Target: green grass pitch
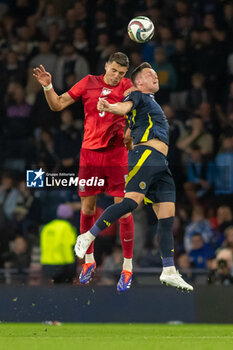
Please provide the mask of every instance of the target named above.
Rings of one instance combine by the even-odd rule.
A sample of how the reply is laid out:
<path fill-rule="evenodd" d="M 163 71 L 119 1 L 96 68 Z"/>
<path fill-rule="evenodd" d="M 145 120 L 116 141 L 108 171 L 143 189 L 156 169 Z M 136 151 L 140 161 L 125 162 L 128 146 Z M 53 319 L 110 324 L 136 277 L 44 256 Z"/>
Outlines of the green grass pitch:
<path fill-rule="evenodd" d="M 99 350 L 160 350 L 172 349 L 187 350 L 224 350 L 233 349 L 233 325 L 206 325 L 181 324 L 177 325 L 145 324 L 63 324 L 60 326 L 31 323 L 31 324 L 0 323 L 0 349 L 3 350 Z"/>

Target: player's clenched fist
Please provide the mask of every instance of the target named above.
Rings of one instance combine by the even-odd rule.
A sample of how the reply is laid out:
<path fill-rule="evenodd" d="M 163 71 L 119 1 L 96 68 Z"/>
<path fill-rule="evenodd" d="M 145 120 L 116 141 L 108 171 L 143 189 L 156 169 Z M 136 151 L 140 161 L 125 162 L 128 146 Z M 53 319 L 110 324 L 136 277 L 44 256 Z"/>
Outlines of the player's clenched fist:
<path fill-rule="evenodd" d="M 46 71 L 42 64 L 40 67 L 37 67 L 33 69 L 33 75 L 42 86 L 48 86 L 51 82 L 52 78 L 50 73 Z"/>
<path fill-rule="evenodd" d="M 110 107 L 110 105 L 108 101 L 107 101 L 103 98 L 99 98 L 98 105 L 97 103 L 97 108 L 100 112 L 105 111 L 109 111 Z"/>

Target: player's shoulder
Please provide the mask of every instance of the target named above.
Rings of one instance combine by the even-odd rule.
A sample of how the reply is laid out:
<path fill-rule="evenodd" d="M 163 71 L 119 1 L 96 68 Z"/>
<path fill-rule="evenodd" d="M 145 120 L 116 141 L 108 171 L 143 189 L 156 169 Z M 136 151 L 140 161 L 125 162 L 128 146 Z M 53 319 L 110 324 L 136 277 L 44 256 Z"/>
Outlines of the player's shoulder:
<path fill-rule="evenodd" d="M 101 86 L 103 85 L 102 82 L 101 77 L 96 75 L 88 74 L 86 77 L 86 87 L 91 88 L 95 88 L 101 85 Z"/>
<path fill-rule="evenodd" d="M 139 90 L 135 90 L 131 92 L 125 97 L 127 97 L 128 95 L 129 99 L 134 97 L 135 98 L 141 99 L 139 98 L 143 97 L 143 93 Z"/>
<path fill-rule="evenodd" d="M 123 84 L 129 84 L 133 85 L 131 80 L 129 78 L 125 77 L 123 77 L 121 81 Z"/>
<path fill-rule="evenodd" d="M 123 88 L 127 90 L 128 89 L 133 86 L 132 82 L 129 78 L 123 77 L 120 83 L 120 84 Z"/>
<path fill-rule="evenodd" d="M 139 104 L 137 103 L 141 103 L 140 102 L 142 95 L 141 91 L 137 90 L 130 92 L 129 94 L 124 97 L 124 102 L 130 101 L 134 101 L 132 102 Z"/>

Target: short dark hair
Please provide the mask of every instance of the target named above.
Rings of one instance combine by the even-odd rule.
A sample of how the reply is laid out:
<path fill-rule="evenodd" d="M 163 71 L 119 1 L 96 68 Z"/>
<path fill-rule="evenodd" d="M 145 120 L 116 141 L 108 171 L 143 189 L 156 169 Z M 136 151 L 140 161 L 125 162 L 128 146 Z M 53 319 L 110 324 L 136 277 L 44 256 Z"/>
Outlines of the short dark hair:
<path fill-rule="evenodd" d="M 108 62 L 110 63 L 115 62 L 120 65 L 125 67 L 129 68 L 129 60 L 128 56 L 121 52 L 117 52 L 113 54 L 109 57 L 109 58 Z"/>
<path fill-rule="evenodd" d="M 135 81 L 137 76 L 143 69 L 148 68 L 152 68 L 152 67 L 148 62 L 144 62 L 142 63 L 137 67 L 134 69 L 131 75 L 131 79 L 134 85 L 135 85 Z"/>

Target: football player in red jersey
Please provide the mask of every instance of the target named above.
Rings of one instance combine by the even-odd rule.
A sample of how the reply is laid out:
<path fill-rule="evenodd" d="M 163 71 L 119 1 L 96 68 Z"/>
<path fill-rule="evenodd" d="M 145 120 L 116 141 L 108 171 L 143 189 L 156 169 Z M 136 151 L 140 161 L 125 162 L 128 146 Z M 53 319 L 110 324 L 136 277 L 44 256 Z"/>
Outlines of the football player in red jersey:
<path fill-rule="evenodd" d="M 84 128 L 84 136 L 80 156 L 79 179 L 89 179 L 94 176 L 104 180 L 104 186 L 83 187 L 79 186 L 79 194 L 81 198 L 81 213 L 80 234 L 84 233 L 90 229 L 94 223 L 94 218 L 96 207 L 96 198 L 98 193 L 105 192 L 114 197 L 114 202 L 117 203 L 123 200 L 124 194 L 125 177 L 128 173 L 127 159 L 128 161 L 127 150 L 124 144 L 124 135 L 125 117 L 120 115 L 116 118 L 114 114 L 107 112 L 99 112 L 97 109 L 97 103 L 100 97 L 106 98 L 109 103 L 114 103 L 123 101 L 123 97 L 132 89 L 134 89 L 131 81 L 124 77 L 129 67 L 129 61 L 127 56 L 120 51 L 111 55 L 105 66 L 105 74 L 99 76 L 89 75 L 84 78 L 76 84 L 68 91 L 59 96 L 53 89 L 51 75 L 42 65 L 34 69 L 33 75 L 42 86 L 49 106 L 54 111 L 60 111 L 72 104 L 81 96 L 84 106 L 85 117 Z M 124 259 L 123 268 L 124 273 L 132 273 L 133 240 L 134 232 L 133 219 L 132 214 L 128 214 L 120 218 L 120 234 L 123 250 Z M 81 283 L 88 283 L 96 266 L 93 253 L 93 244 L 91 244 L 86 253 L 85 258 L 85 262 L 79 278 Z M 130 148 L 130 139 L 128 138 L 125 140 Z"/>

